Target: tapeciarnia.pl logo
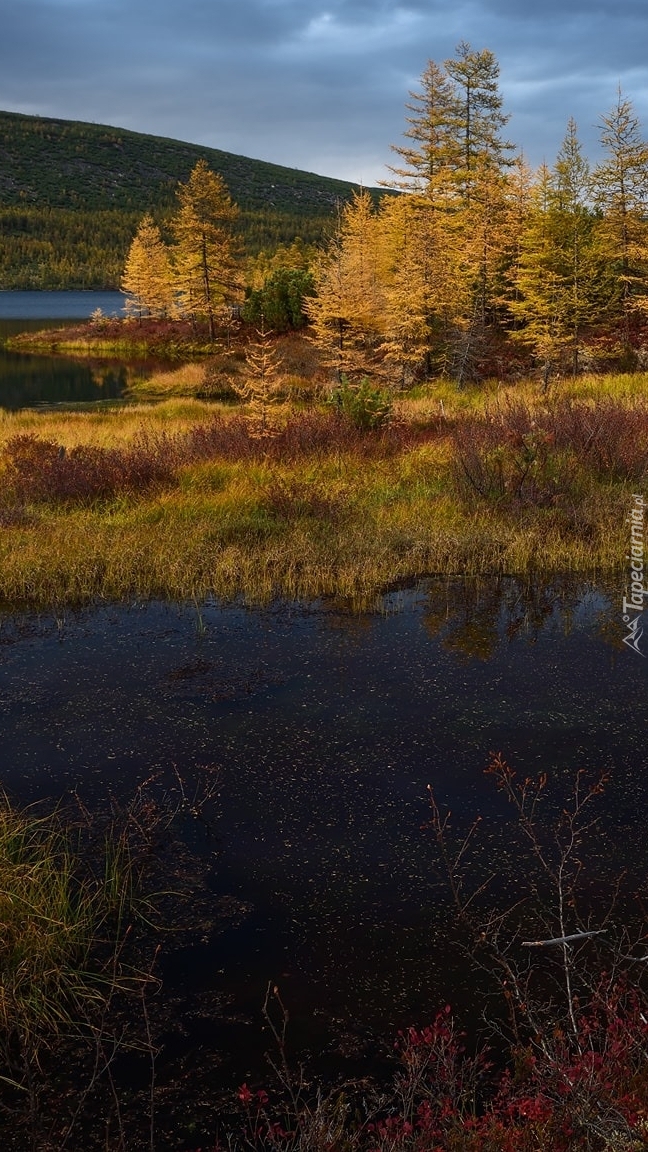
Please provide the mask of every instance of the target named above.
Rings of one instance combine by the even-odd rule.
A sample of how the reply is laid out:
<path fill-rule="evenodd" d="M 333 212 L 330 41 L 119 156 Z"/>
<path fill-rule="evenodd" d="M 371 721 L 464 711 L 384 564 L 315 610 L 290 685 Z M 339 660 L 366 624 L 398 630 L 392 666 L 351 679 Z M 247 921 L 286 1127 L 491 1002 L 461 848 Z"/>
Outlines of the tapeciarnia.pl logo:
<path fill-rule="evenodd" d="M 630 538 L 630 553 L 626 557 L 630 562 L 630 586 L 626 588 L 622 603 L 623 621 L 627 628 L 627 634 L 622 641 L 640 655 L 645 656 L 640 647 L 640 641 L 643 635 L 642 616 L 645 606 L 645 599 L 648 595 L 648 588 L 644 587 L 644 515 L 645 503 L 642 495 L 633 494 L 634 503 L 630 512 L 629 521 L 631 533 Z"/>

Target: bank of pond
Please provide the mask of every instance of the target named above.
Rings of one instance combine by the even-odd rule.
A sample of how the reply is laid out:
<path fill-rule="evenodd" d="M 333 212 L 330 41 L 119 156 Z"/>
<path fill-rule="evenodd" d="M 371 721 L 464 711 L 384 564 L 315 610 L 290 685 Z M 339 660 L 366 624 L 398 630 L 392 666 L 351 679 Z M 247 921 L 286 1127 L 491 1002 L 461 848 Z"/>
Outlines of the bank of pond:
<path fill-rule="evenodd" d="M 334 404 L 291 405 L 283 402 L 262 409 L 183 398 L 158 403 L 71 411 L 25 409 L 0 415 L 0 584 L 5 602 L 37 606 L 139 596 L 244 596 L 259 603 L 275 596 L 343 595 L 365 606 L 388 584 L 434 574 L 621 573 L 628 548 L 627 518 L 635 495 L 641 494 L 648 466 L 648 410 L 645 377 L 583 378 L 548 396 L 531 385 L 457 392 L 448 385 L 394 401 L 389 420 L 375 427 Z"/>

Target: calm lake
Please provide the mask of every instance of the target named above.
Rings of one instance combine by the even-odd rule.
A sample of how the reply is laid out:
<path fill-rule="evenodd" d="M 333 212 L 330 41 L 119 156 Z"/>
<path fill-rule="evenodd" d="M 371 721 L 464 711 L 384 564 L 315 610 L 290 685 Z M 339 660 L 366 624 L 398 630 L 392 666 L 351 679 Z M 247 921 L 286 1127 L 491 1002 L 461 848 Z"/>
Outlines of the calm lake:
<path fill-rule="evenodd" d="M 84 358 L 74 359 L 61 356 L 37 356 L 9 351 L 4 345 L 6 338 L 19 332 L 64 326 L 88 318 L 99 307 L 106 316 L 119 315 L 123 307 L 123 295 L 118 292 L 90 292 L 76 291 L 62 292 L 0 291 L 0 408 L 15 410 L 22 407 L 114 401 L 125 396 L 131 374 L 148 375 L 156 365 L 148 362 L 127 364 L 117 359 L 113 360 Z"/>
<path fill-rule="evenodd" d="M 135 604 L 47 616 L 5 617 L 0 626 L 0 711 L 3 739 L 2 786 L 21 801 L 76 792 L 89 807 L 130 796 L 152 773 L 177 792 L 177 770 L 190 794 L 216 765 L 221 785 L 210 832 L 197 825 L 192 834 L 199 852 L 211 854 L 209 885 L 215 902 L 233 901 L 245 912 L 228 926 L 173 952 L 162 962 L 166 985 L 183 1004 L 186 1048 L 218 1060 L 220 1080 L 231 1085 L 250 1075 L 267 1045 L 259 1014 L 268 980 L 276 981 L 290 1010 L 293 1045 L 345 1070 L 348 1053 L 408 1022 L 427 1022 L 446 1001 L 476 1016 L 430 831 L 427 785 L 450 807 L 458 829 L 483 816 L 475 866 L 496 870 L 503 900 L 515 892 L 515 870 L 522 862 L 510 859 L 507 805 L 484 774 L 491 752 L 501 752 L 521 776 L 546 771 L 558 805 L 579 769 L 610 774 L 599 809 L 604 819 L 582 851 L 588 873 L 605 881 L 625 869 L 625 907 L 636 910 L 635 893 L 646 888 L 648 857 L 645 829 L 648 800 L 648 661 L 621 644 L 620 588 L 595 588 L 566 579 L 543 585 L 504 579 L 469 583 L 445 579 L 384 597 L 375 614 L 350 615 L 342 605 L 281 603 L 262 610 L 217 605 Z"/>

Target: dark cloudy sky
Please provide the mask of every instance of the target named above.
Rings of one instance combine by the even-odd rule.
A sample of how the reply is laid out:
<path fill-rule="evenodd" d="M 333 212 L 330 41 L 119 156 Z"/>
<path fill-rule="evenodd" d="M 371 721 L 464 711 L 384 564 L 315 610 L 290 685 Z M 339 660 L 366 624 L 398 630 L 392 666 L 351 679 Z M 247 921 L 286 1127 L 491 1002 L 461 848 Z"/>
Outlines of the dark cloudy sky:
<path fill-rule="evenodd" d="M 443 61 L 463 38 L 476 49 L 489 47 L 499 60 L 506 110 L 512 113 L 508 134 L 532 163 L 554 159 L 569 115 L 573 115 L 590 156 L 597 150 L 596 122 L 614 104 L 618 83 L 633 101 L 648 134 L 648 0 L 456 0 L 162 0 L 0 0 L 0 108 L 105 123 L 209 145 L 286 165 L 374 184 L 385 172 L 390 143 L 398 143 L 404 124 L 404 104 L 429 58 Z"/>

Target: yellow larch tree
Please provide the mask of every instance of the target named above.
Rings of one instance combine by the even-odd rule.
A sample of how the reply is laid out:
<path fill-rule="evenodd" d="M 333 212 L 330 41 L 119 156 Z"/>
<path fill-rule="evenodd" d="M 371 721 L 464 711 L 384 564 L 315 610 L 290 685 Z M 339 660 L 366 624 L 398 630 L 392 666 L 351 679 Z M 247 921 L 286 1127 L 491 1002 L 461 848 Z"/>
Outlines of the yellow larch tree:
<path fill-rule="evenodd" d="M 468 286 L 463 266 L 460 239 L 455 230 L 456 214 L 441 211 L 424 196 L 408 195 L 384 200 L 381 209 L 381 255 L 385 305 L 384 322 L 385 333 L 384 344 L 387 362 L 398 365 L 401 386 L 408 384 L 420 370 L 444 369 L 452 336 L 468 305 Z"/>
<path fill-rule="evenodd" d="M 315 272 L 316 296 L 306 300 L 304 305 L 312 325 L 312 337 L 324 354 L 325 362 L 335 369 L 339 380 L 343 374 L 352 377 L 376 370 L 379 362 L 377 356 L 383 330 L 384 301 L 379 269 L 379 228 L 371 197 L 366 191 L 354 195 L 353 200 L 342 208 L 335 233 Z"/>
<path fill-rule="evenodd" d="M 222 177 L 209 169 L 205 160 L 199 160 L 185 185 L 181 184 L 177 192 L 179 209 L 171 224 L 175 237 L 174 262 L 179 304 L 182 313 L 208 321 L 210 339 L 214 341 L 218 316 L 241 300 L 242 286 L 240 242 L 234 230 L 239 210 L 232 201 Z"/>
<path fill-rule="evenodd" d="M 262 314 L 259 328 L 256 331 L 256 338 L 248 341 L 245 355 L 246 363 L 246 374 L 243 382 L 234 381 L 233 386 L 240 399 L 247 403 L 247 421 L 253 434 L 261 438 L 275 433 L 275 424 L 272 415 L 280 399 L 279 389 L 282 358 L 272 339 L 272 333 L 266 326 Z"/>
<path fill-rule="evenodd" d="M 174 300 L 172 270 L 169 252 L 161 237 L 160 231 L 150 214 L 146 214 L 141 221 L 128 253 L 120 289 L 126 294 L 125 310 L 128 315 L 141 317 L 145 315 L 162 318 L 174 315 Z"/>

